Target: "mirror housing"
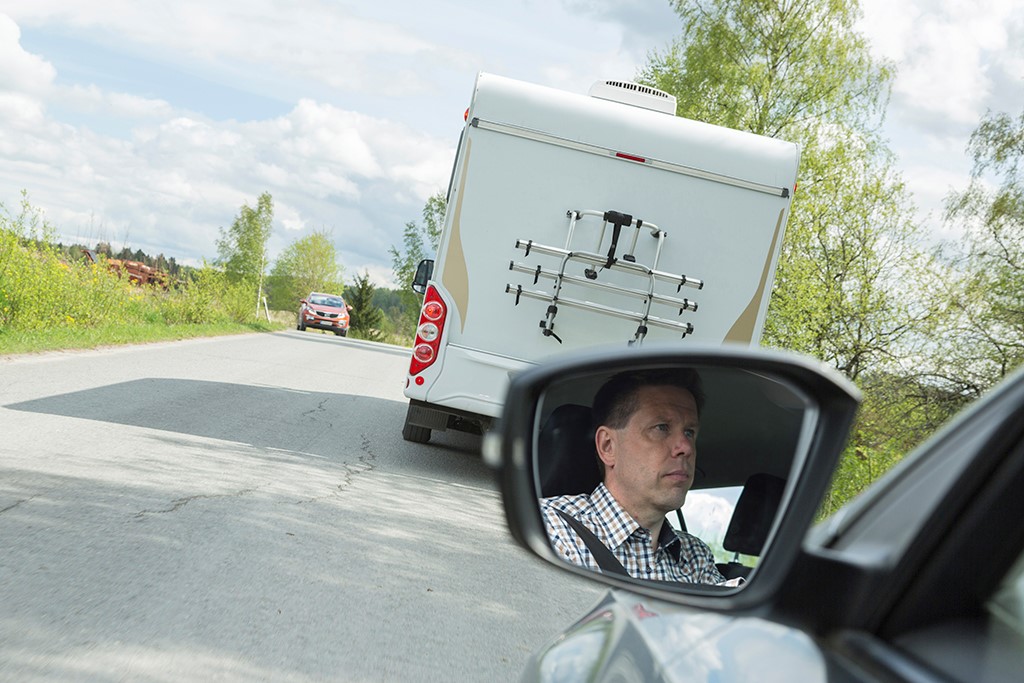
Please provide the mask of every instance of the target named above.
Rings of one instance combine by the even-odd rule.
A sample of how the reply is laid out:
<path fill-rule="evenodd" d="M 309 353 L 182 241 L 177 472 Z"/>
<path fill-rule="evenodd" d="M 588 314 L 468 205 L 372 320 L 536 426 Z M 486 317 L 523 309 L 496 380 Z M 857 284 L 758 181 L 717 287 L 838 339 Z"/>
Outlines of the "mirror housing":
<path fill-rule="evenodd" d="M 419 294 L 424 294 L 428 283 L 432 276 L 434 267 L 434 259 L 422 259 L 419 263 L 413 280 L 411 286 L 414 291 Z"/>
<path fill-rule="evenodd" d="M 555 359 L 515 376 L 511 381 L 499 427 L 487 437 L 484 447 L 486 461 L 496 468 L 510 532 L 521 546 L 563 569 L 597 581 L 661 599 L 708 607 L 751 607 L 768 601 L 777 591 L 797 556 L 829 484 L 859 403 L 860 392 L 846 379 L 814 359 L 787 353 L 727 346 L 680 351 L 678 346 L 647 346 L 640 349 L 593 350 Z M 788 479 L 787 490 L 775 522 L 770 551 L 761 560 L 753 580 L 740 588 L 729 589 L 682 583 L 669 584 L 585 569 L 571 564 L 558 555 L 550 543 L 539 503 L 541 470 L 538 461 L 538 438 L 541 428 L 541 407 L 549 390 L 557 390 L 567 379 L 606 376 L 620 371 L 677 368 L 681 367 L 717 372 L 731 370 L 781 385 L 803 400 L 803 426 Z M 737 415 L 737 429 L 744 428 L 743 415 Z"/>

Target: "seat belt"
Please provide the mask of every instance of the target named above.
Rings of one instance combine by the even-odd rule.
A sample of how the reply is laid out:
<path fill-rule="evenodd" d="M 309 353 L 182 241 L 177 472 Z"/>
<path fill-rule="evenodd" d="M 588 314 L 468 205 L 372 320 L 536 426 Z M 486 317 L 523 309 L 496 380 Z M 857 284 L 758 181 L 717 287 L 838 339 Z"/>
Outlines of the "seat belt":
<path fill-rule="evenodd" d="M 630 576 L 621 563 L 594 533 L 574 517 L 559 509 L 554 510 L 577 534 L 589 550 L 600 569 L 604 572 L 617 574 L 625 576 Z"/>

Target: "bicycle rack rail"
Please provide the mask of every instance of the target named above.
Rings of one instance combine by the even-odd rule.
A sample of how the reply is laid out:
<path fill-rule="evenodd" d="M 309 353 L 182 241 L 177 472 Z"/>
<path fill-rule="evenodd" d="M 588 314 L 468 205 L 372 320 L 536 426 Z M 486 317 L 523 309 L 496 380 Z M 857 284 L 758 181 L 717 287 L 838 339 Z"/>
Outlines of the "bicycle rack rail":
<path fill-rule="evenodd" d="M 655 225 L 619 211 L 569 210 L 566 215 L 569 220 L 568 233 L 564 247 L 545 245 L 529 240 L 516 240 L 515 248 L 524 250 L 526 257 L 535 254 L 560 258 L 558 270 L 511 261 L 508 270 L 533 276 L 533 285 L 537 286 L 541 278 L 553 281 L 553 291 L 526 289 L 521 285 L 506 284 L 506 293 L 515 294 L 515 306 L 524 298 L 548 302 L 547 311 L 539 326 L 543 334 L 563 343 L 554 330 L 554 322 L 560 305 L 637 322 L 639 326 L 629 344 L 641 344 L 651 325 L 678 331 L 685 337 L 693 332 L 693 323 L 671 320 L 650 314 L 653 303 L 678 309 L 678 316 L 685 311 L 697 312 L 697 302 L 655 292 L 656 283 L 674 285 L 678 294 L 684 286 L 702 290 L 705 281 L 683 275 L 657 270 L 667 233 Z M 561 295 L 565 284 L 641 299 L 639 310 L 622 309 Z M 597 217 L 603 220 L 594 250 L 572 250 L 572 244 L 577 225 L 586 217 Z M 635 254 L 639 238 L 645 228 L 658 241 L 652 266 L 637 262 Z M 605 270 L 622 272 L 639 277 L 644 287 L 630 287 L 599 281 L 600 273 Z M 634 232 L 627 252 L 619 256 L 619 244 L 624 228 Z M 571 262 L 586 264 L 583 277 L 567 274 L 566 269 Z M 608 250 L 604 251 L 603 247 L 610 223 L 612 227 Z"/>

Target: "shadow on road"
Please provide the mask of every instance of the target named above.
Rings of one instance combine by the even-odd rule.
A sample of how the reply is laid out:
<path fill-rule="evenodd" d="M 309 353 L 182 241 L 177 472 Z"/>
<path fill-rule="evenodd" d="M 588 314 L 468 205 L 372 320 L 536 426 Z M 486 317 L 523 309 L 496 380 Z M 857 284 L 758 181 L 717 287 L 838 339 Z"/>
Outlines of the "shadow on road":
<path fill-rule="evenodd" d="M 273 458 L 273 451 L 287 451 L 334 460 L 357 449 L 398 454 L 413 471 L 430 476 L 456 465 L 451 459 L 462 461 L 460 469 L 469 468 L 472 479 L 490 488 L 492 479 L 480 460 L 480 437 L 455 432 L 437 433 L 427 445 L 402 442 L 400 434 L 407 405 L 403 402 L 350 394 L 318 392 L 187 379 L 146 378 L 2 406 L 11 410 L 98 421 L 247 444 L 259 449 L 270 449 L 266 455 Z"/>
<path fill-rule="evenodd" d="M 479 439 L 462 434 L 437 434 L 438 445 L 405 443 L 400 436 L 406 403 L 364 396 L 192 380 L 148 378 L 6 405 L 7 410 L 103 423 L 98 443 L 78 442 L 65 423 L 54 429 L 53 439 L 69 441 L 42 459 L 24 450 L 1 468 L 0 499 L 11 501 L 1 513 L 6 546 L 0 569 L 5 617 L 0 620 L 0 680 L 109 680 L 113 673 L 130 680 L 442 680 L 457 667 L 459 680 L 511 680 L 529 654 L 594 601 L 594 589 L 527 557 L 509 538 L 491 474 L 479 459 Z M 106 437 L 107 428 L 125 433 L 126 444 Z"/>

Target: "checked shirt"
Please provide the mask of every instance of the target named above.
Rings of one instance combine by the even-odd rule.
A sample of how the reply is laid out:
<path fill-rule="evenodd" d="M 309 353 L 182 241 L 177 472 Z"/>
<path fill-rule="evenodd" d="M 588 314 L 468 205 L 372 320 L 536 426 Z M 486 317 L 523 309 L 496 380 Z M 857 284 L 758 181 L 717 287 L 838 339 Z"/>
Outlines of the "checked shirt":
<path fill-rule="evenodd" d="M 541 499 L 541 507 L 548 534 L 556 551 L 569 562 L 600 572 L 599 566 L 583 541 L 576 533 L 554 510 L 560 510 L 574 517 L 595 534 L 621 563 L 628 573 L 635 578 L 707 584 L 722 584 L 726 581 L 717 569 L 711 550 L 703 541 L 687 533 L 674 530 L 667 521 L 662 526 L 656 550 L 652 550 L 652 540 L 650 532 L 638 524 L 619 504 L 602 482 L 591 494 L 561 496 Z"/>

